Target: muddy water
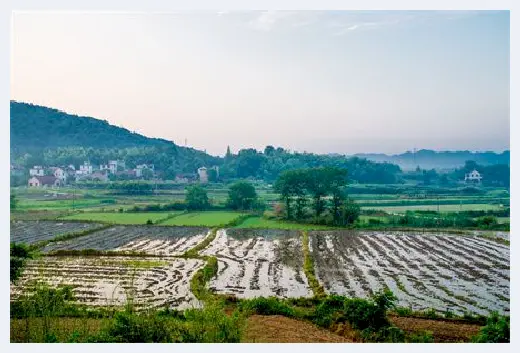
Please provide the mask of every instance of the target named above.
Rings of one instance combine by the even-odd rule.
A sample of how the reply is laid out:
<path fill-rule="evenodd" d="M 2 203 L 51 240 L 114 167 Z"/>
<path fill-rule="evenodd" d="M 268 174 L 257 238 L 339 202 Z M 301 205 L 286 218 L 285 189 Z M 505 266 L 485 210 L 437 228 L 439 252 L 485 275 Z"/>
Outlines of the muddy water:
<path fill-rule="evenodd" d="M 510 278 L 509 247 L 481 237 L 444 234 L 402 232 L 323 231 L 311 232 L 310 251 L 314 260 L 317 277 L 324 286 L 327 292 L 351 296 L 367 297 L 379 289 L 389 287 L 398 297 L 399 305 L 421 310 L 432 308 L 441 311 L 449 310 L 459 313 L 466 311 L 482 314 L 486 314 L 494 310 L 504 313 L 509 313 L 509 286 Z"/>
<path fill-rule="evenodd" d="M 137 226 L 116 226 L 92 233 L 88 235 L 64 241 L 49 244 L 41 251 L 46 252 L 57 250 L 80 250 L 85 249 L 108 250 L 131 250 L 145 252 L 156 255 L 179 255 L 188 249 L 194 246 L 202 240 L 209 232 L 208 228 L 198 227 L 180 227 L 150 226 L 141 225 Z"/>
<path fill-rule="evenodd" d="M 196 271 L 204 265 L 204 261 L 193 259 L 151 258 L 90 258 L 66 257 L 52 258 L 53 257 L 30 261 L 22 277 L 16 286 L 11 286 L 11 298 L 19 295 L 35 281 L 44 282 L 52 286 L 65 285 L 72 285 L 77 302 L 94 306 L 123 306 L 129 298 L 133 298 L 134 304 L 141 308 L 164 307 L 179 309 L 197 307 L 201 305 L 189 290 L 189 281 Z M 133 265 L 137 261 L 142 262 L 151 261 L 155 262 L 156 267 L 146 268 Z"/>
<path fill-rule="evenodd" d="M 90 223 L 68 222 L 44 221 L 12 221 L 10 225 L 10 242 L 21 242 L 29 244 L 41 241 L 49 240 L 59 235 L 69 233 L 82 231 L 98 227 L 102 224 Z"/>
<path fill-rule="evenodd" d="M 218 260 L 219 271 L 216 277 L 208 285 L 219 294 L 232 294 L 242 298 L 248 298 L 262 296 L 294 297 L 313 296 L 308 286 L 307 280 L 303 272 L 303 258 L 301 238 L 297 232 L 286 231 L 260 230 L 234 230 L 219 230 L 215 240 L 200 254 L 216 256 Z"/>

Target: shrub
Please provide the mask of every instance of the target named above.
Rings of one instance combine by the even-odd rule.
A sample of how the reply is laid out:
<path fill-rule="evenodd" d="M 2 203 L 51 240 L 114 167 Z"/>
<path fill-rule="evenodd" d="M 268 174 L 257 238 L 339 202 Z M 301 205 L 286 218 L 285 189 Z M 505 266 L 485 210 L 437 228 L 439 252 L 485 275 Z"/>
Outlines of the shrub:
<path fill-rule="evenodd" d="M 319 326 L 328 328 L 335 322 L 343 321 L 345 317 L 342 312 L 345 305 L 346 298 L 340 296 L 330 295 L 323 300 L 316 308 L 314 315 L 314 323 Z"/>
<path fill-rule="evenodd" d="M 437 312 L 433 309 L 429 309 L 424 312 L 424 316 L 429 319 L 437 319 L 438 317 L 438 316 Z"/>
<path fill-rule="evenodd" d="M 153 221 L 149 219 L 146 221 L 147 226 L 148 225 L 152 225 L 153 223 Z"/>
<path fill-rule="evenodd" d="M 473 338 L 473 342 L 478 343 L 510 343 L 510 321 L 509 317 L 503 316 L 498 315 L 495 311 L 487 320 L 486 326 L 482 327 L 479 334 Z"/>
<path fill-rule="evenodd" d="M 408 317 L 413 315 L 413 311 L 411 308 L 403 307 L 396 307 L 395 310 L 396 314 L 397 314 L 400 316 Z"/>
<path fill-rule="evenodd" d="M 359 299 L 360 298 L 348 299 L 345 301 L 344 312 L 345 319 L 356 329 L 363 330 L 369 328 L 373 330 L 377 330 L 390 325 L 386 314 L 387 310 L 395 306 L 396 297 L 394 295 L 390 290 L 386 289 L 386 290 L 379 292 L 372 296 L 371 300 Z"/>
<path fill-rule="evenodd" d="M 410 335 L 408 341 L 412 343 L 433 343 L 434 341 L 432 332 L 428 331 L 425 331 Z"/>
<path fill-rule="evenodd" d="M 275 297 L 259 297 L 253 299 L 245 300 L 241 301 L 239 305 L 240 310 L 244 311 L 248 314 L 271 315 L 281 315 L 289 317 L 295 317 L 296 313 L 294 309 L 287 304 Z"/>
<path fill-rule="evenodd" d="M 110 325 L 102 335 L 97 337 L 97 342 L 139 343 L 167 342 L 171 342 L 171 334 L 166 323 L 167 318 L 157 315 L 139 315 L 126 311 L 117 313 Z"/>

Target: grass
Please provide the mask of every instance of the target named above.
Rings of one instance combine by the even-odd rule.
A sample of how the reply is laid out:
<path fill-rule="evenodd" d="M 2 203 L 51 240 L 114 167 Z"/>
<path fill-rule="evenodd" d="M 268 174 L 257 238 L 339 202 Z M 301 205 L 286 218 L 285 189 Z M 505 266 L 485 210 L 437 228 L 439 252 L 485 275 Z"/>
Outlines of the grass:
<path fill-rule="evenodd" d="M 309 285 L 313 292 L 315 297 L 320 297 L 325 296 L 325 292 L 323 286 L 321 285 L 316 277 L 315 273 L 313 260 L 310 254 L 309 243 L 309 237 L 307 231 L 303 231 L 303 240 L 302 242 L 304 258 L 304 272 L 307 278 Z"/>
<path fill-rule="evenodd" d="M 267 219 L 260 217 L 250 217 L 234 228 L 247 228 L 270 229 L 277 229 L 300 230 L 324 230 L 335 229 L 332 227 L 318 225 L 295 223 L 284 221 Z"/>
<path fill-rule="evenodd" d="M 168 226 L 201 226 L 212 227 L 223 226 L 231 222 L 244 215 L 245 214 L 237 212 L 217 211 L 210 211 L 206 212 L 195 212 L 183 214 L 179 216 L 169 219 L 161 223 L 161 225 Z"/>
<path fill-rule="evenodd" d="M 73 209 L 73 199 L 61 200 L 41 200 L 21 199 L 17 207 L 18 210 L 27 210 L 50 209 Z M 102 199 L 74 199 L 74 208 L 82 208 L 102 205 Z"/>
<path fill-rule="evenodd" d="M 186 251 L 182 256 L 182 257 L 191 258 L 199 258 L 199 251 L 203 250 L 204 249 L 215 239 L 217 231 L 217 229 L 212 229 L 209 235 L 201 242 L 194 247 Z"/>
<path fill-rule="evenodd" d="M 170 212 L 140 213 L 81 213 L 59 218 L 62 220 L 85 220 L 115 224 L 127 224 L 131 225 L 138 224 L 146 224 L 149 219 L 155 224 L 166 219 L 170 216 L 182 213 L 181 211 L 172 211 Z"/>

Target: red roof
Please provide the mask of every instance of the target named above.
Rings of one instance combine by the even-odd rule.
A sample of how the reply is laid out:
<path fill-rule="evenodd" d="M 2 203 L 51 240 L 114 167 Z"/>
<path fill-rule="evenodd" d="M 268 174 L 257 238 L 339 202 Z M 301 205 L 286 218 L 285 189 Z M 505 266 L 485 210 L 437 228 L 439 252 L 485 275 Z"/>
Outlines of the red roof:
<path fill-rule="evenodd" d="M 57 179 L 56 177 L 52 176 L 35 176 L 35 178 L 37 178 L 39 180 L 40 184 L 45 185 L 54 185 L 54 184 Z"/>

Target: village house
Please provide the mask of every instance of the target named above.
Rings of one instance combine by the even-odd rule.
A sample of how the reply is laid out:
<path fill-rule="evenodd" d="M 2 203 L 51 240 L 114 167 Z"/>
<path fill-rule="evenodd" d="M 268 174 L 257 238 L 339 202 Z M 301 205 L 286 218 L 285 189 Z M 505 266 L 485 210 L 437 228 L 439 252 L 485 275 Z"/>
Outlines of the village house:
<path fill-rule="evenodd" d="M 93 168 L 90 162 L 86 161 L 82 164 L 84 165 L 80 165 L 79 170 L 76 171 L 76 175 L 88 175 L 92 174 L 93 170 Z"/>
<path fill-rule="evenodd" d="M 61 182 L 60 179 L 59 179 L 54 176 L 34 176 L 29 179 L 28 184 L 29 187 L 57 187 L 61 186 Z"/>
<path fill-rule="evenodd" d="M 210 168 L 209 169 L 205 167 L 198 168 L 197 172 L 199 176 L 199 179 L 200 183 L 208 183 L 209 180 L 208 173 L 209 170 L 214 170 L 216 171 L 217 179 L 219 176 L 219 168 L 218 166 L 214 166 Z"/>
<path fill-rule="evenodd" d="M 65 184 L 66 182 L 67 176 L 68 176 L 66 171 L 63 169 L 59 167 L 51 167 L 50 169 L 51 171 L 54 176 L 55 177 L 60 180 L 61 184 Z"/>
<path fill-rule="evenodd" d="M 109 173 L 114 174 L 116 174 L 119 169 L 125 169 L 125 163 L 124 161 L 112 160 L 106 164 L 100 165 L 100 171 L 109 171 Z"/>
<path fill-rule="evenodd" d="M 35 166 L 32 168 L 30 168 L 29 173 L 30 176 L 44 176 L 44 168 L 41 166 Z"/>
<path fill-rule="evenodd" d="M 141 165 L 137 165 L 135 169 L 136 178 L 137 177 L 139 178 L 143 176 L 143 171 L 146 170 L 150 170 L 153 174 L 154 172 L 154 166 L 153 164 L 149 165 L 143 164 Z"/>
<path fill-rule="evenodd" d="M 205 167 L 199 167 L 197 171 L 199 178 L 200 183 L 204 183 L 202 184 L 208 183 L 208 179 L 207 168 Z"/>
<path fill-rule="evenodd" d="M 482 179 L 482 177 L 480 173 L 476 170 L 474 170 L 469 173 L 466 173 L 465 176 L 465 183 L 475 183 L 480 184 Z"/>
<path fill-rule="evenodd" d="M 96 171 L 89 176 L 90 179 L 94 181 L 107 182 L 109 181 L 108 174 L 109 173 L 98 171 Z"/>

